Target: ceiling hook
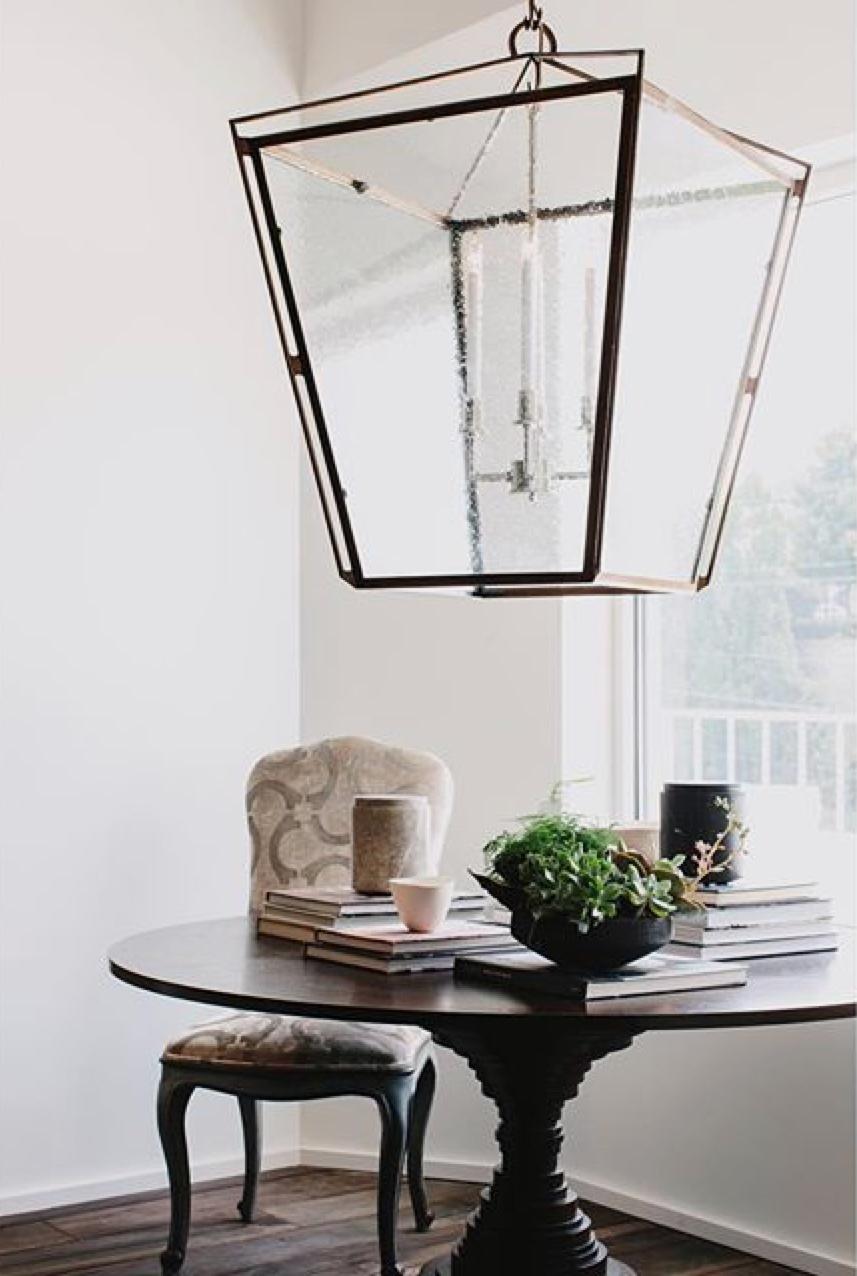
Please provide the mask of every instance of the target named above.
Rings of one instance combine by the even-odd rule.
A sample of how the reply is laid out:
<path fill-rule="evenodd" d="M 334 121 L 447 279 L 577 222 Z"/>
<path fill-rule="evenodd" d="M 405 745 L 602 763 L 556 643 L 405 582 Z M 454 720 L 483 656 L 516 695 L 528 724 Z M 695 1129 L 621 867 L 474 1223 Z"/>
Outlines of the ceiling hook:
<path fill-rule="evenodd" d="M 542 7 L 537 5 L 535 0 L 528 0 L 528 7 L 526 16 L 515 26 L 510 34 L 508 44 L 510 55 L 514 57 L 522 56 L 518 46 L 519 37 L 525 32 L 533 32 L 538 34 L 538 44 L 537 55 L 541 56 L 545 54 L 554 55 L 558 52 L 558 41 L 553 29 L 545 22 Z"/>

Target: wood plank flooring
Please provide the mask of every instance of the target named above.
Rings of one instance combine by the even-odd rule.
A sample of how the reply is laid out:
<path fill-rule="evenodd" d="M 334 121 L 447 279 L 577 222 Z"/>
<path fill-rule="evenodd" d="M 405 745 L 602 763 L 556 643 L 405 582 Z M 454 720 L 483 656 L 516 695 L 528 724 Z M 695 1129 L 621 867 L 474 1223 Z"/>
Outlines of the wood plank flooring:
<path fill-rule="evenodd" d="M 190 1246 L 182 1276 L 377 1276 L 374 1176 L 364 1173 L 300 1168 L 267 1174 L 261 1184 L 256 1221 L 247 1227 L 237 1220 L 236 1207 L 240 1189 L 233 1183 L 195 1189 Z M 0 1224 L 0 1272 L 7 1276 L 159 1276 L 158 1255 L 165 1241 L 168 1212 L 166 1196 L 158 1194 L 129 1201 L 55 1211 L 42 1217 Z M 640 1276 L 794 1276 L 792 1270 L 594 1205 L 586 1208 L 614 1256 L 628 1262 Z M 404 1198 L 400 1237 L 401 1255 L 409 1274 L 428 1258 L 451 1247 L 478 1195 L 478 1186 L 434 1179 L 429 1185 L 429 1196 L 438 1219 L 426 1236 L 415 1235 Z"/>

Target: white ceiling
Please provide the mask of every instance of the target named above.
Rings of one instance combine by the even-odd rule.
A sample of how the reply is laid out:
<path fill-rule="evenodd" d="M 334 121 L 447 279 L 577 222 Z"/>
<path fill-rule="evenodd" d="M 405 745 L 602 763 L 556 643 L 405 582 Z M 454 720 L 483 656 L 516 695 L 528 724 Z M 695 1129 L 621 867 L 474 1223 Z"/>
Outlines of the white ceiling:
<path fill-rule="evenodd" d="M 718 122 L 787 150 L 814 145 L 855 132 L 855 7 L 852 0 L 650 0 L 543 0 L 548 18 L 566 49 L 642 46 L 647 49 L 647 75 Z M 306 0 L 305 85 L 311 95 L 348 82 L 377 83 L 389 78 L 502 54 L 508 29 L 525 8 L 483 0 Z"/>

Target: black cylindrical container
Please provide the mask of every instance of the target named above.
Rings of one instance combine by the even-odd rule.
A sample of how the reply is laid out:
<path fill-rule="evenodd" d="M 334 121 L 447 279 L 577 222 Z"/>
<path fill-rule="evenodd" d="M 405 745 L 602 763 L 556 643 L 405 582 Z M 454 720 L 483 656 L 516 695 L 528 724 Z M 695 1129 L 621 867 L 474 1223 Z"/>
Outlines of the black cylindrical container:
<path fill-rule="evenodd" d="M 712 845 L 725 828 L 729 814 L 716 799 L 728 801 L 730 811 L 743 821 L 744 790 L 739 785 L 720 783 L 666 783 L 661 793 L 660 850 L 663 857 L 685 856 L 681 871 L 690 876 L 696 873 L 696 858 L 695 845 L 699 840 Z M 743 856 L 738 856 L 724 869 L 709 876 L 708 882 L 722 884 L 741 877 Z M 732 833 L 727 838 L 722 851 L 714 863 L 725 858 L 737 848 L 738 834 Z"/>

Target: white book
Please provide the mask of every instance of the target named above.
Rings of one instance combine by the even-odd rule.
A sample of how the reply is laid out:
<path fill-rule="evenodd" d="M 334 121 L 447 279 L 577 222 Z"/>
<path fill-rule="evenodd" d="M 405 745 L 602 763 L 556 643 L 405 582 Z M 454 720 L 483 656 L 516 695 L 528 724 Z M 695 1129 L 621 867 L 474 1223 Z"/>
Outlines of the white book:
<path fill-rule="evenodd" d="M 391 894 L 367 895 L 345 888 L 296 887 L 292 888 L 274 888 L 266 891 L 265 908 L 270 913 L 278 911 L 288 913 L 291 921 L 302 917 L 311 922 L 316 916 L 321 919 L 355 918 L 397 914 L 396 906 Z M 456 891 L 449 906 L 452 912 L 474 910 L 484 906 L 486 896 L 482 892 Z"/>
<path fill-rule="evenodd" d="M 722 961 L 745 960 L 753 958 L 785 956 L 827 951 L 832 951 L 838 948 L 838 934 L 834 931 L 821 935 L 790 939 L 762 939 L 755 941 L 746 940 L 741 943 L 722 944 L 706 946 L 703 951 L 707 960 L 715 962 Z M 667 951 L 678 954 L 699 952 L 700 948 L 674 941 Z"/>
<path fill-rule="evenodd" d="M 833 915 L 833 905 L 830 898 L 820 898 L 812 900 L 753 905 L 748 903 L 739 909 L 713 908 L 678 913 L 674 915 L 676 925 L 691 930 L 711 930 L 786 922 L 800 923 L 831 919 Z"/>
<path fill-rule="evenodd" d="M 759 924 L 726 927 L 708 930 L 686 926 L 677 921 L 674 927 L 675 941 L 707 951 L 714 946 L 721 947 L 764 940 L 791 939 L 829 935 L 832 929 L 829 918 L 810 922 L 785 922 L 768 925 Z"/>
<path fill-rule="evenodd" d="M 369 952 L 389 960 L 396 960 L 408 956 L 461 952 L 477 949 L 493 950 L 516 943 L 504 929 L 495 925 L 464 920 L 448 920 L 431 932 L 423 933 L 409 931 L 401 922 L 384 922 L 341 930 L 324 927 L 318 929 L 316 941 L 319 945 L 330 945 L 340 950 Z"/>
<path fill-rule="evenodd" d="M 354 967 L 388 975 L 418 974 L 423 972 L 452 971 L 456 957 L 454 953 L 429 954 L 422 956 L 408 956 L 390 959 L 362 951 L 348 951 L 323 945 L 310 944 L 305 951 L 308 958 Z"/>
<path fill-rule="evenodd" d="M 364 895 L 347 888 L 296 887 L 292 888 L 273 888 L 266 892 L 265 902 L 268 909 L 279 909 L 317 915 L 330 918 L 350 915 L 359 916 L 367 914 L 395 914 L 395 904 L 390 894 L 380 895 Z"/>
<path fill-rule="evenodd" d="M 768 882 L 749 879 L 739 879 L 723 885 L 709 885 L 700 887 L 698 893 L 700 900 L 709 908 L 735 908 L 772 903 L 807 901 L 817 901 L 820 897 L 818 882 Z"/>

